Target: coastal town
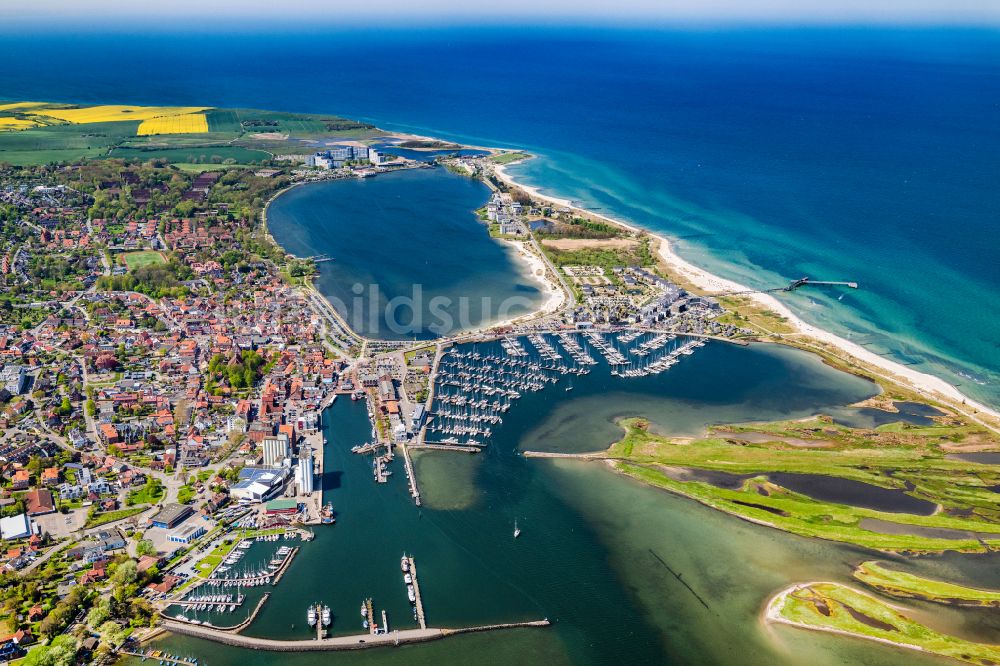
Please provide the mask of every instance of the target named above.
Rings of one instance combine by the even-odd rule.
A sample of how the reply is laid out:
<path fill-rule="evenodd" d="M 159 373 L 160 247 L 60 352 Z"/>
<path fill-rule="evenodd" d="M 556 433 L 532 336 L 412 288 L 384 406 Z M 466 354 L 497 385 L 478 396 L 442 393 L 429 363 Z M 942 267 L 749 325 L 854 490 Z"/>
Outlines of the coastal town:
<path fill-rule="evenodd" d="M 750 340 L 773 339 L 775 319 L 731 307 L 736 291 L 708 295 L 679 278 L 663 260 L 659 238 L 513 184 L 503 166 L 530 157 L 517 151 L 469 148 L 422 138 L 381 135 L 374 138 L 309 138 L 255 165 L 213 163 L 184 169 L 166 159 L 96 159 L 32 166 L 0 165 L 0 524 L 3 542 L 0 659 L 71 654 L 72 659 L 102 664 L 127 655 L 173 664 L 193 664 L 192 657 L 155 652 L 147 642 L 166 631 L 253 649 L 294 650 L 350 649 L 437 639 L 455 632 L 549 626 L 548 618 L 447 630 L 428 626 L 413 555 L 403 554 L 400 571 L 416 628 L 390 631 L 388 613 L 362 600 L 363 634 L 346 633 L 321 601 L 301 609 L 311 636 L 286 642 L 244 635 L 302 551 L 324 530 L 337 529 L 337 492 L 324 487 L 329 409 L 339 399 L 364 404 L 372 434 L 348 452 L 364 461 L 372 498 L 389 483 L 404 483 L 416 508 L 425 500 L 412 457 L 426 450 L 473 457 L 488 452 L 492 436 L 525 396 L 542 391 L 569 394 L 595 372 L 615 383 L 663 375 L 707 345 L 745 346 Z M 517 256 L 545 299 L 534 311 L 421 340 L 381 340 L 360 335 L 315 285 L 333 255 L 293 256 L 278 245 L 267 226 L 267 205 L 292 188 L 321 181 L 370 179 L 413 169 L 437 169 L 483 183 L 489 194 L 468 221 Z M 769 291 L 815 285 L 856 288 L 856 283 L 801 280 Z M 242 121 L 255 130 L 275 121 Z"/>
<path fill-rule="evenodd" d="M 135 644 L 137 628 L 196 621 L 185 609 L 244 609 L 241 586 L 277 579 L 296 551 L 283 546 L 268 565 L 234 576 L 226 574 L 254 541 L 312 537 L 312 530 L 335 522 L 336 507 L 322 496 L 323 412 L 337 398 L 368 401 L 373 438 L 354 452 L 373 456 L 374 482 L 386 483 L 399 454 L 416 504 L 421 496 L 407 449 L 414 447 L 476 452 L 484 410 L 461 412 L 458 392 L 446 386 L 455 371 L 452 344 L 499 341 L 515 356 L 525 334 L 550 361 L 561 357 L 543 334 L 581 362 L 593 362 L 574 340 L 584 331 L 624 376 L 669 368 L 679 334 L 735 338 L 750 332 L 720 321 L 720 304 L 688 293 L 657 273 L 645 238 L 584 219 L 511 190 L 491 173 L 497 155 L 486 151 L 464 156 L 438 151 L 428 160 L 392 155 L 392 144 L 349 142 L 255 168 L 179 170 L 165 161 L 102 160 L 34 167 L 0 167 L 0 275 L 5 288 L 0 303 L 0 452 L 5 579 L 31 581 L 36 592 L 9 602 L 1 653 L 8 659 L 38 648 L 54 651 L 68 635 L 99 660 Z M 486 182 L 494 193 L 479 212 L 484 231 L 533 255 L 539 281 L 550 281 L 559 298 L 553 308 L 475 331 L 458 331 L 427 346 L 362 338 L 310 283 L 326 257 L 289 256 L 271 240 L 260 214 L 269 199 L 294 185 L 328 179 L 366 178 L 401 169 L 446 167 Z M 660 332 L 629 362 L 600 341 L 596 332 L 619 332 L 626 344 L 647 330 Z M 124 594 L 133 600 L 108 612 L 106 600 Z M 580 371 L 555 363 L 537 376 Z M 597 242 L 596 261 L 575 263 Z M 524 386 L 531 369 L 504 378 Z M 501 406 L 496 401 L 489 420 L 498 422 Z"/>

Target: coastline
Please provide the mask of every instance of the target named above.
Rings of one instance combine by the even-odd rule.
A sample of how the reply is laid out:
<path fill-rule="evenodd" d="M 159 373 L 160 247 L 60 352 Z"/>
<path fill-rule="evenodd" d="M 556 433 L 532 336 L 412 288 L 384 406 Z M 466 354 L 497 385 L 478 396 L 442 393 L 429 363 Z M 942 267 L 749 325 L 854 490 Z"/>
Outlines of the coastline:
<path fill-rule="evenodd" d="M 526 268 L 526 276 L 539 283 L 544 299 L 539 308 L 523 315 L 491 324 L 481 328 L 491 328 L 511 324 L 526 318 L 531 318 L 551 314 L 559 310 L 567 300 L 566 294 L 559 285 L 546 279 L 548 267 L 544 260 L 526 248 L 523 241 L 508 241 L 504 240 L 503 243 L 514 250 L 518 259 Z"/>
<path fill-rule="evenodd" d="M 1000 411 L 971 398 L 940 377 L 918 371 L 868 350 L 858 344 L 806 322 L 773 295 L 755 292 L 744 295 L 755 304 L 784 318 L 794 332 L 787 334 L 775 334 L 776 341 L 819 353 L 835 351 L 861 364 L 861 370 L 911 389 L 927 399 L 943 403 L 972 420 L 996 432 L 1000 432 Z M 577 206 L 571 200 L 543 193 L 540 187 L 519 182 L 506 170 L 511 164 L 494 164 L 493 170 L 498 179 L 508 185 L 522 190 L 536 198 L 612 224 L 636 233 L 645 233 L 657 242 L 657 254 L 669 269 L 707 295 L 735 291 L 750 291 L 749 287 L 716 275 L 690 262 L 679 255 L 668 237 L 630 223 Z M 547 294 L 539 308 L 527 314 L 499 321 L 485 322 L 478 328 L 455 332 L 458 336 L 474 335 L 478 332 L 555 312 L 565 302 L 565 295 L 561 287 L 546 278 L 545 262 L 522 247 L 517 249 L 517 255 L 533 278 L 548 286 Z M 387 132 L 393 137 L 417 140 L 438 140 L 434 137 L 409 133 Z M 262 215 L 266 226 L 266 210 L 276 198 L 293 187 L 306 183 L 298 183 L 277 193 L 265 204 Z M 462 144 L 467 148 L 475 148 L 495 153 L 509 150 Z M 543 269 L 541 277 L 536 271 Z"/>
<path fill-rule="evenodd" d="M 986 423 L 976 416 L 984 414 L 1000 423 L 1000 412 L 968 397 L 946 381 L 936 376 L 920 372 L 867 350 L 855 343 L 804 321 L 771 294 L 751 293 L 745 296 L 758 305 L 785 318 L 795 333 L 777 336 L 783 340 L 791 336 L 814 340 L 822 345 L 827 345 L 867 365 L 865 369 L 886 379 L 911 388 L 930 399 L 943 402 L 970 418 L 991 429 L 997 429 L 998 423 Z M 574 205 L 572 201 L 543 193 L 538 186 L 531 186 L 518 182 L 506 169 L 507 165 L 494 165 L 494 172 L 501 181 L 510 186 L 518 188 L 537 198 L 607 222 L 634 232 L 646 233 L 658 242 L 658 255 L 669 268 L 707 294 L 735 291 L 748 291 L 749 287 L 713 274 L 689 262 L 676 253 L 669 239 L 647 229 Z"/>

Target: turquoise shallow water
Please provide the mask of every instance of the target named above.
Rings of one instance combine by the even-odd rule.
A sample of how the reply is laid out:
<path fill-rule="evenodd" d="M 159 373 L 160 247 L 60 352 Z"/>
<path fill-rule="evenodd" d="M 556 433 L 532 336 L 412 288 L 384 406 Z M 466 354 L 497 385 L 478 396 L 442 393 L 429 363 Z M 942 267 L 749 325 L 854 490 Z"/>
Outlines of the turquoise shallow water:
<path fill-rule="evenodd" d="M 78 101 L 206 104 L 340 113 L 371 120 L 383 126 L 474 142 L 527 147 L 543 157 L 517 170 L 528 181 L 586 205 L 681 239 L 681 253 L 709 269 L 753 286 L 773 286 L 796 277 L 857 280 L 863 289 L 843 296 L 813 290 L 782 297 L 803 317 L 956 384 L 975 397 L 1000 407 L 1000 351 L 995 338 L 1000 314 L 1000 249 L 993 230 L 1000 213 L 1000 131 L 994 103 L 1000 94 L 1000 32 L 994 29 L 837 27 L 800 29 L 689 30 L 566 29 L 547 27 L 444 28 L 415 31 L 383 26 L 347 31 L 317 24 L 270 34 L 263 25 L 234 35 L 190 33 L 186 26 L 82 36 L 51 31 L 0 34 L 0 97 Z"/>

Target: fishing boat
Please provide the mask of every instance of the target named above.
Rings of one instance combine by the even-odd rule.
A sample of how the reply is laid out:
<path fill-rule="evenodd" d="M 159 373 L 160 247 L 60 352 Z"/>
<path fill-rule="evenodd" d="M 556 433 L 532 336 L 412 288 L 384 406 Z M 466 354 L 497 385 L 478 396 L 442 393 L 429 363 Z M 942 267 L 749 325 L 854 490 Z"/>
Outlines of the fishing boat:
<path fill-rule="evenodd" d="M 409 558 L 404 554 L 401 560 L 401 571 L 408 572 L 410 568 Z"/>
<path fill-rule="evenodd" d="M 415 603 L 416 600 L 414 587 L 411 583 L 411 585 L 407 585 L 408 598 L 411 603 Z"/>
<path fill-rule="evenodd" d="M 329 626 L 331 622 L 331 611 L 329 606 L 324 605 L 322 609 L 321 619 L 323 626 Z"/>
<path fill-rule="evenodd" d="M 311 627 L 315 626 L 317 619 L 316 614 L 316 610 L 314 605 L 310 605 L 307 612 L 307 621 L 309 626 Z"/>

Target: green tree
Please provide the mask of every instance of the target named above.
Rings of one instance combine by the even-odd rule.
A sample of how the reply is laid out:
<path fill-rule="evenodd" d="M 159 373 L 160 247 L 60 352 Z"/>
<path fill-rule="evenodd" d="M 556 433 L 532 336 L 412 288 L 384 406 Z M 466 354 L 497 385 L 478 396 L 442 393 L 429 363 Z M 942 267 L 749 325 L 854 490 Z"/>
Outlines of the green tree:
<path fill-rule="evenodd" d="M 108 620 L 101 625 L 99 630 L 102 640 L 113 646 L 118 646 L 125 641 L 126 634 L 124 628 L 119 624 L 113 620 Z"/>
<path fill-rule="evenodd" d="M 151 540 L 147 539 L 143 539 L 138 542 L 136 551 L 138 555 L 157 555 L 157 549 Z"/>
<path fill-rule="evenodd" d="M 137 579 L 137 563 L 133 560 L 129 559 L 122 562 L 117 566 L 111 578 L 111 582 L 116 586 L 128 585 L 134 583 Z"/>
<path fill-rule="evenodd" d="M 99 627 L 111 617 L 112 612 L 110 600 L 102 597 L 98 599 L 88 613 L 86 622 L 91 628 L 96 629 Z"/>
<path fill-rule="evenodd" d="M 26 666 L 73 666 L 76 660 L 77 646 L 75 638 L 68 635 L 61 635 L 54 638 L 50 644 L 32 649 L 22 663 Z"/>
<path fill-rule="evenodd" d="M 186 485 L 181 487 L 178 491 L 178 495 L 177 499 L 179 503 L 183 504 L 187 504 L 193 501 L 195 494 L 193 489 L 189 486 Z"/>

